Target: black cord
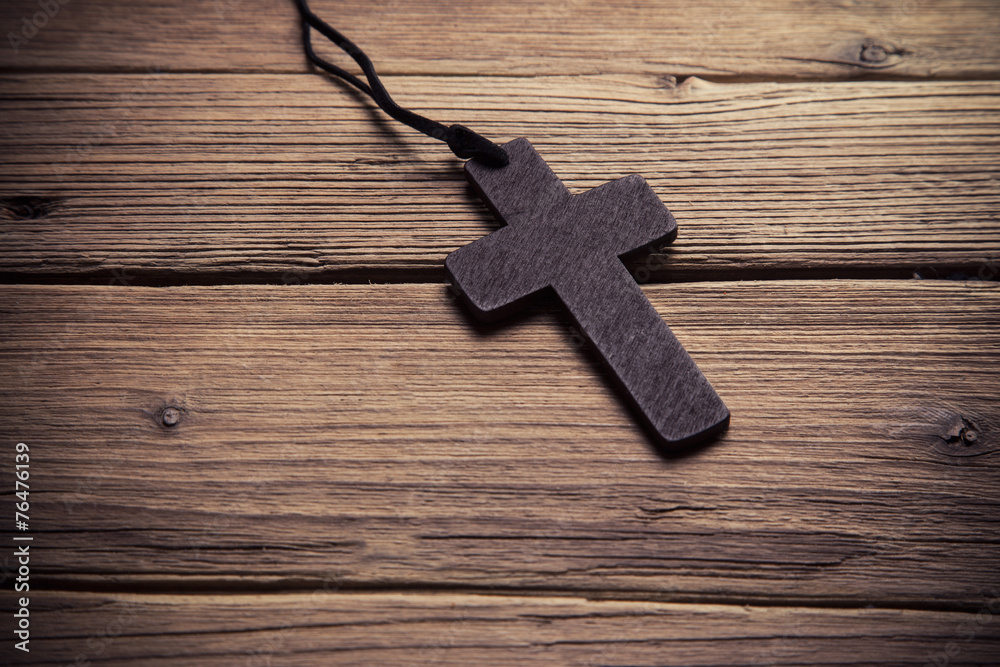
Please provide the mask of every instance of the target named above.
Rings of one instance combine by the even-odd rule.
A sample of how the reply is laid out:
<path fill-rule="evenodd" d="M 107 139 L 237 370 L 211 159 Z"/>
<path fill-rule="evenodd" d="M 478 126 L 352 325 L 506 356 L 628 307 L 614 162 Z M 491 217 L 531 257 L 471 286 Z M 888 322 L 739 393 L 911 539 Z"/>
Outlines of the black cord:
<path fill-rule="evenodd" d="M 305 0 L 296 0 L 302 19 L 303 44 L 306 55 L 314 65 L 354 86 L 369 96 L 391 117 L 431 137 L 446 142 L 456 156 L 465 159 L 475 159 L 489 166 L 499 167 L 506 166 L 509 161 L 506 151 L 501 147 L 462 125 L 454 124 L 449 127 L 403 108 L 394 102 L 379 78 L 370 59 L 359 47 L 311 11 Z M 317 55 L 312 46 L 311 29 L 316 30 L 353 58 L 361 68 L 367 79 L 367 84 L 354 75 Z"/>

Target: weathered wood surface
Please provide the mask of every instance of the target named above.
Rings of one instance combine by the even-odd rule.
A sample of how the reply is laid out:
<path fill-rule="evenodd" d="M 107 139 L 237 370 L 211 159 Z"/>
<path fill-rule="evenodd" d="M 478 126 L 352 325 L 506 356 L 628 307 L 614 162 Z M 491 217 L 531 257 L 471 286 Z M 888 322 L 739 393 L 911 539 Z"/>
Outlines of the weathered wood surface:
<path fill-rule="evenodd" d="M 486 2 L 459 0 L 429 4 L 420 0 L 312 0 L 313 8 L 362 46 L 384 73 L 453 75 L 462 74 L 510 75 L 629 73 L 739 77 L 842 77 L 875 74 L 910 77 L 976 77 L 996 75 L 1000 62 L 1000 14 L 996 0 L 879 0 L 800 3 L 793 0 L 566 1 L 509 0 Z M 0 67 L 22 69 L 244 71 L 300 72 L 306 67 L 300 48 L 297 15 L 291 0 L 200 0 L 150 3 L 143 0 L 40 0 L 66 3 L 28 42 L 12 45 L 8 32 L 31 34 L 23 23 L 40 11 L 39 0 L 6 0 L 0 7 L 0 26 L 5 36 L 0 55 Z"/>
<path fill-rule="evenodd" d="M 385 122 L 361 100 L 315 75 L 4 75 L 0 120 L 0 197 L 4 197 L 2 272 L 70 279 L 125 270 L 144 280 L 309 280 L 391 278 L 443 279 L 444 255 L 495 228 L 495 223 L 464 181 L 460 162 L 440 143 Z M 651 77 L 497 78 L 488 79 L 397 77 L 387 82 L 398 98 L 441 120 L 459 120 L 498 140 L 526 135 L 574 193 L 632 173 L 641 173 L 677 217 L 681 234 L 667 254 L 635 267 L 641 279 L 743 278 L 779 270 L 787 276 L 908 276 L 915 271 L 942 277 L 959 270 L 975 275 L 987 262 L 1000 262 L 1000 159 L 1000 88 L 996 82 L 919 82 L 710 84 L 700 81 L 667 88 Z"/>
<path fill-rule="evenodd" d="M 369 51 L 399 101 L 444 122 L 462 122 L 500 141 L 526 135 L 574 193 L 637 171 L 677 216 L 681 236 L 668 253 L 629 268 L 639 281 L 716 281 L 642 288 L 732 409 L 733 426 L 718 443 L 687 458 L 664 459 L 654 451 L 564 319 L 545 306 L 495 330 L 476 328 L 441 286 L 444 255 L 496 228 L 444 146 L 388 122 L 362 99 L 306 70 L 291 0 L 70 0 L 15 52 L 8 36 L 55 0 L 8 0 L 0 12 L 0 279 L 57 285 L 0 286 L 0 441 L 32 444 L 32 614 L 35 664 L 576 664 L 990 664 L 998 654 L 1000 503 L 1000 293 L 995 283 L 940 281 L 731 282 L 758 277 L 841 278 L 968 275 L 994 279 L 999 271 L 1000 13 L 996 0 L 611 2 L 463 1 L 311 0 Z M 125 288 L 129 284 L 244 283 L 286 282 L 285 286 Z M 4 595 L 0 659 L 10 654 L 10 595 Z M 404 285 L 301 285 L 337 281 L 404 281 Z M 10 498 L 10 466 L 0 466 L 0 498 Z M 9 577 L 13 549 L 0 550 L 0 580 Z"/>
<path fill-rule="evenodd" d="M 666 601 L 899 606 L 973 611 L 999 570 L 1000 450 L 996 353 L 1000 346 L 1000 288 L 996 283 L 940 281 L 791 282 L 654 285 L 646 293 L 734 412 L 732 426 L 719 442 L 689 457 L 665 460 L 657 455 L 560 319 L 545 310 L 488 333 L 470 325 L 442 285 L 167 288 L 8 286 L 1 293 L 3 399 L 0 403 L 0 440 L 31 445 L 38 582 L 44 587 L 301 588 L 333 576 L 343 588 L 421 587 L 611 595 Z M 177 424 L 164 426 L 164 410 L 173 407 Z M 961 429 L 978 434 L 974 445 L 962 442 Z"/>
<path fill-rule="evenodd" d="M 148 595 L 69 593 L 35 595 L 35 616 L 40 629 L 31 658 L 36 665 L 236 665 L 259 667 L 267 665 L 571 665 L 585 667 L 613 664 L 646 665 L 680 664 L 687 665 L 980 665 L 993 664 L 1000 651 L 1000 594 L 990 592 L 974 613 L 865 609 L 772 608 L 589 600 L 564 597 L 546 598 L 464 595 L 388 594 L 340 594 L 329 581 L 324 587 L 299 594 L 261 595 Z"/>

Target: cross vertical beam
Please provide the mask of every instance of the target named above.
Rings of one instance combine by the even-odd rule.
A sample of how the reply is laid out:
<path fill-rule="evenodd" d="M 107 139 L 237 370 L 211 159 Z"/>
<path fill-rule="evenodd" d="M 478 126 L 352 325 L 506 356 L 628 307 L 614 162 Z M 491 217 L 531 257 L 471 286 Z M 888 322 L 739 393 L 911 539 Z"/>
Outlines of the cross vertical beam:
<path fill-rule="evenodd" d="M 503 168 L 490 168 L 470 160 L 466 165 L 466 176 L 505 226 L 447 256 L 446 269 L 467 303 L 478 316 L 488 321 L 503 316 L 543 289 L 553 289 L 588 340 L 592 342 L 619 386 L 660 443 L 674 449 L 698 442 L 727 428 L 730 412 L 619 259 L 652 244 L 671 242 L 676 234 L 676 221 L 644 180 L 635 174 L 573 197 L 525 138 L 505 145 L 511 162 Z"/>

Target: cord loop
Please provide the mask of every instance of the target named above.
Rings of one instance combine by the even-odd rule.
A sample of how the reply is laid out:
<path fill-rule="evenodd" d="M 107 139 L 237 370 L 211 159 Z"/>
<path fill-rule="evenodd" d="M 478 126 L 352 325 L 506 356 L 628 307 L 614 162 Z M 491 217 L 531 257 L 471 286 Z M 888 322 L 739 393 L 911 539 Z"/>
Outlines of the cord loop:
<path fill-rule="evenodd" d="M 302 19 L 303 44 L 306 55 L 314 65 L 352 85 L 373 99 L 379 107 L 391 117 L 431 137 L 445 142 L 456 156 L 463 159 L 474 159 L 487 166 L 498 167 L 507 166 L 509 159 L 506 151 L 500 146 L 462 125 L 454 124 L 449 127 L 408 110 L 395 103 L 380 80 L 370 59 L 359 47 L 316 15 L 309 9 L 306 0 L 296 0 Z M 320 57 L 313 48 L 310 29 L 316 30 L 353 58 L 364 72 L 367 83 L 340 67 Z"/>

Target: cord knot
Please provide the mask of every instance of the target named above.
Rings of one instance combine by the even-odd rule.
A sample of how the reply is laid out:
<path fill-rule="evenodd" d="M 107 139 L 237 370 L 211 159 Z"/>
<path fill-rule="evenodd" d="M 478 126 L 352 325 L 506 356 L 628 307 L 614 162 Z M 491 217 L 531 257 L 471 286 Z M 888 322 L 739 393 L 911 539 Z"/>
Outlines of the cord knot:
<path fill-rule="evenodd" d="M 504 167 L 510 162 L 506 151 L 498 145 L 466 127 L 459 124 L 454 124 L 449 127 L 445 141 L 456 156 L 463 159 L 474 159 L 487 166 L 494 167 Z"/>

